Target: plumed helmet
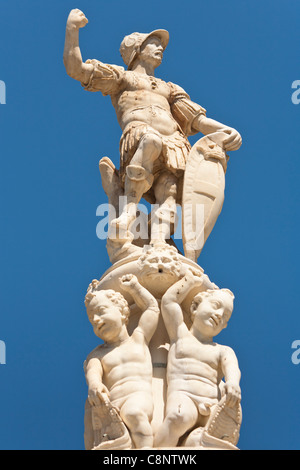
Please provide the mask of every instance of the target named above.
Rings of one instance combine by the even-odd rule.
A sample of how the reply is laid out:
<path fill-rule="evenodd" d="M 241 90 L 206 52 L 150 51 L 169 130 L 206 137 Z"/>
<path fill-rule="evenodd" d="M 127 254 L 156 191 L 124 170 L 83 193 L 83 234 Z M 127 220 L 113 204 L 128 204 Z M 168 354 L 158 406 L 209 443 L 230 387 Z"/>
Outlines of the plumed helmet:
<path fill-rule="evenodd" d="M 154 36 L 159 37 L 164 50 L 167 46 L 169 41 L 169 35 L 168 31 L 160 29 L 161 30 L 155 30 L 150 33 L 141 33 L 135 32 L 129 35 L 125 36 L 121 44 L 120 48 L 120 52 L 124 62 L 128 67 L 129 71 L 130 70 L 134 60 L 139 52 L 142 45 L 149 37 Z"/>

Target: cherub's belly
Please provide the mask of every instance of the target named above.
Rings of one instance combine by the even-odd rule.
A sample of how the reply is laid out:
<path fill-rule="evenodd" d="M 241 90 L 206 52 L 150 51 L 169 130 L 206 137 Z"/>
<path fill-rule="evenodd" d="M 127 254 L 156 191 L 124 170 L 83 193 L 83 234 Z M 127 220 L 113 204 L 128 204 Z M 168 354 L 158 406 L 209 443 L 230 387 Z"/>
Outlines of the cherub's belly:
<path fill-rule="evenodd" d="M 220 394 L 219 387 L 214 383 L 209 381 L 205 381 L 203 377 L 193 378 L 181 377 L 183 378 L 174 378 L 168 381 L 168 395 L 174 392 L 183 392 L 199 398 L 217 399 Z"/>
<path fill-rule="evenodd" d="M 209 397 L 212 398 L 216 398 L 219 393 L 218 380 L 219 382 L 218 370 L 210 364 L 198 358 L 190 357 L 179 357 L 171 353 L 174 351 L 170 351 L 169 354 L 167 371 L 168 389 L 168 393 L 175 391 L 182 391 L 189 392 L 196 395 Z"/>
<path fill-rule="evenodd" d="M 152 365 L 150 356 L 148 352 L 146 359 L 140 361 L 128 359 L 128 362 L 119 361 L 121 362 L 110 369 L 111 370 L 105 374 L 105 384 L 109 390 L 111 400 L 117 400 L 134 392 L 142 392 L 151 393 L 152 387 Z M 141 356 L 143 355 L 143 351 L 134 351 Z"/>
<path fill-rule="evenodd" d="M 135 394 L 142 394 L 152 400 L 152 377 L 139 375 L 137 376 L 127 377 L 120 380 L 113 385 L 110 389 L 110 401 L 118 406 L 126 400 L 131 396 Z"/>

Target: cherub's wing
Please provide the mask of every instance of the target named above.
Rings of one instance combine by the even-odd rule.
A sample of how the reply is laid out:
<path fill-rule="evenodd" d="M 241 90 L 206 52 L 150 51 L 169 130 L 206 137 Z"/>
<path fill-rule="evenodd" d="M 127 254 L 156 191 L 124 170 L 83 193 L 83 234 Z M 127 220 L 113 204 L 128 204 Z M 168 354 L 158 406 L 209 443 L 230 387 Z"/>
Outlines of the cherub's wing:
<path fill-rule="evenodd" d="M 229 407 L 226 403 L 226 396 L 224 396 L 213 410 L 205 427 L 205 429 L 209 435 L 224 441 L 230 442 L 231 444 L 236 445 L 239 439 L 239 434 L 242 418 L 242 411 L 240 403 L 233 407 Z"/>
<path fill-rule="evenodd" d="M 92 425 L 94 433 L 94 446 L 91 450 L 130 449 L 132 445 L 130 436 L 128 431 L 119 414 L 118 409 L 114 407 L 108 399 L 103 401 L 100 405 L 92 407 Z"/>

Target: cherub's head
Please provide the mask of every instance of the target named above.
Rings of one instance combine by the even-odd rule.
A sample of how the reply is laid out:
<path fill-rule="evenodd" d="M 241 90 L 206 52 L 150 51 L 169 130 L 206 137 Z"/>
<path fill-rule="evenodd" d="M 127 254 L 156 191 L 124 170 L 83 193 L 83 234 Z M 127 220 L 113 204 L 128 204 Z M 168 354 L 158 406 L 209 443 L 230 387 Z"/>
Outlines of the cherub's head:
<path fill-rule="evenodd" d="M 233 310 L 234 295 L 229 289 L 211 289 L 200 293 L 195 296 L 192 302 L 190 310 L 191 318 L 194 327 L 203 334 L 212 337 L 220 333 L 227 325 Z"/>
<path fill-rule="evenodd" d="M 130 312 L 128 304 L 122 294 L 111 289 L 105 290 L 97 290 L 98 281 L 93 281 L 89 287 L 85 299 L 85 304 L 87 311 L 88 317 L 93 327 L 95 334 L 106 342 L 111 342 L 117 339 L 122 330 L 127 324 Z"/>

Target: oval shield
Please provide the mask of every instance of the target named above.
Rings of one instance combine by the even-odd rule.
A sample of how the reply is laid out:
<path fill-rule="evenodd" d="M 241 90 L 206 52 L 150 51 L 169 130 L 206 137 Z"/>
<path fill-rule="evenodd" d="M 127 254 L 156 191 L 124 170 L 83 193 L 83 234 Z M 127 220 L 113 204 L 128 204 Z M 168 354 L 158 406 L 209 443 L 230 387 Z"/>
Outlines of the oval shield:
<path fill-rule="evenodd" d="M 225 180 L 225 175 L 228 157 L 223 149 L 222 144 L 223 139 L 229 136 L 222 132 L 218 132 L 204 137 L 197 141 L 191 149 L 186 165 L 184 177 L 182 203 L 182 228 L 184 252 L 186 257 L 196 262 L 202 250 L 205 243 L 213 228 L 222 209 L 224 200 Z"/>

